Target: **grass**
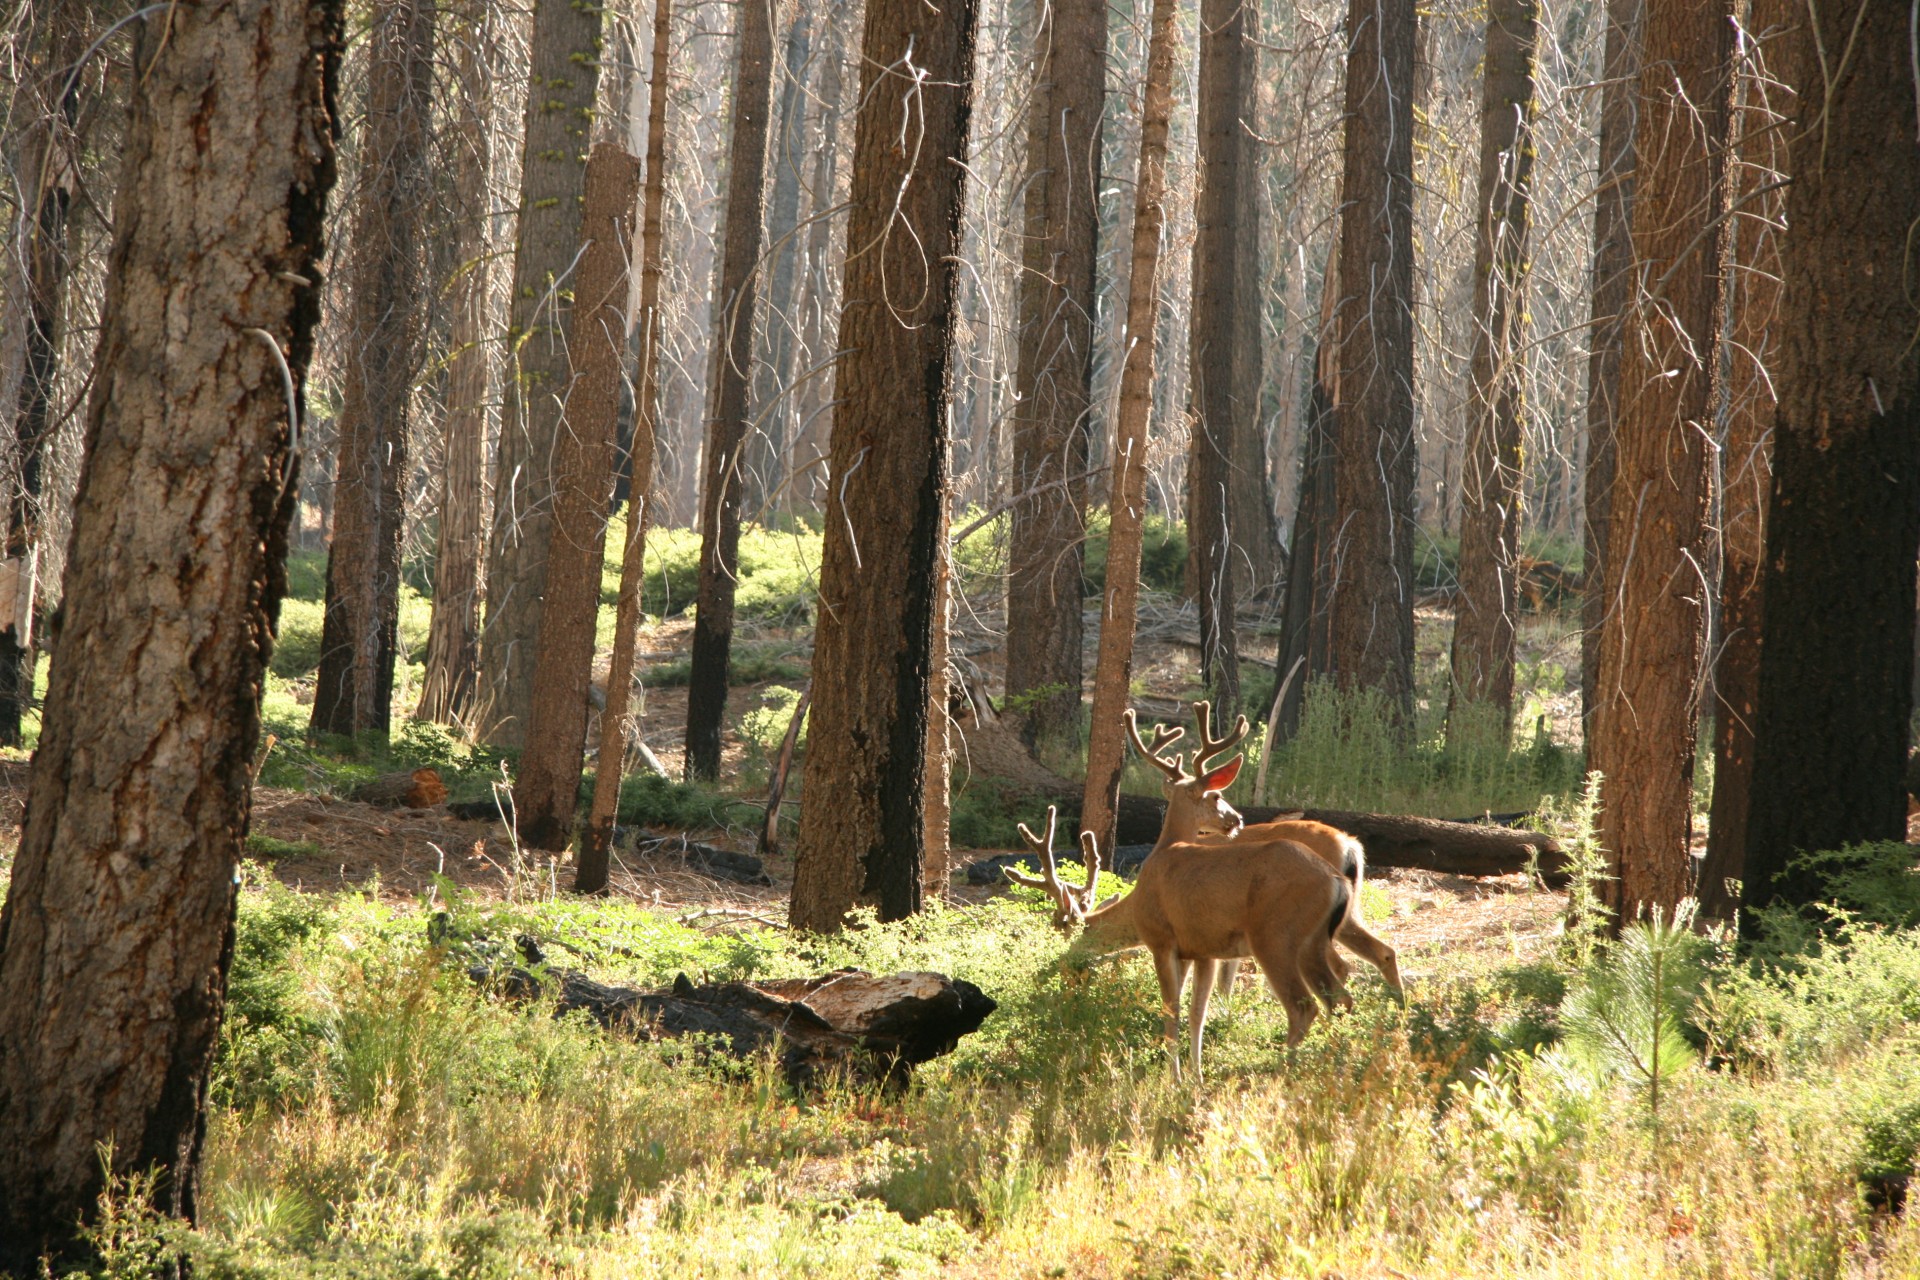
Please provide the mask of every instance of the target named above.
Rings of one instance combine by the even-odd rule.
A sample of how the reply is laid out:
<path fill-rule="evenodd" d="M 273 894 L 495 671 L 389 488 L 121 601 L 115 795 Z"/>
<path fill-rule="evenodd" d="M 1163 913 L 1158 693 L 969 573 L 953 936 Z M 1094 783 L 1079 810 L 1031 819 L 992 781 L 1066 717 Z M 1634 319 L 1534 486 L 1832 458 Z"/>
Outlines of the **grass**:
<path fill-rule="evenodd" d="M 1354 1014 L 1321 1021 L 1301 1049 L 1286 1051 L 1277 1006 L 1243 988 L 1210 1031 L 1206 1088 L 1172 1086 L 1156 1047 L 1152 983 L 1138 960 L 1067 974 L 1037 897 L 1025 895 L 820 941 L 767 930 L 709 934 L 628 903 L 557 901 L 488 910 L 455 902 L 452 936 L 532 934 L 604 979 L 648 985 L 860 966 L 937 969 L 981 983 L 1001 1009 L 898 1098 L 837 1090 L 795 1097 L 768 1063 L 726 1068 L 501 1000 L 466 977 L 464 952 L 428 945 L 421 915 L 354 896 L 298 895 L 253 874 L 243 891 L 229 1012 L 215 1079 L 201 1226 L 190 1232 L 144 1214 L 137 1188 L 120 1188 L 102 1233 L 107 1275 L 152 1275 L 154 1257 L 181 1249 L 208 1275 L 1175 1276 L 1280 1275 L 1832 1277 L 1913 1275 L 1920 1266 L 1920 1227 L 1872 1208 L 1873 1189 L 1910 1175 L 1920 1127 L 1920 933 L 1848 924 L 1786 966 L 1761 967 L 1713 950 L 1683 1031 L 1708 1052 L 1670 1077 L 1655 1130 L 1633 1082 L 1590 1069 L 1561 1043 L 1560 1008 L 1586 991 L 1581 970 L 1552 959 L 1519 963 L 1485 951 L 1427 957 L 1404 1010 L 1367 977 Z"/>

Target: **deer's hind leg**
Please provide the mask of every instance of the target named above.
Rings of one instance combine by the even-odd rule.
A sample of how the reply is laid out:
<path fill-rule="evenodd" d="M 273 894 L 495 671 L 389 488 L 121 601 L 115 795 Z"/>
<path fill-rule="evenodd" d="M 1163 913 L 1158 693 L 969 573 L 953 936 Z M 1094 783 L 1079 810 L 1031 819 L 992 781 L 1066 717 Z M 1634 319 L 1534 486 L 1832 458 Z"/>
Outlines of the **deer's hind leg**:
<path fill-rule="evenodd" d="M 1156 950 L 1153 955 L 1157 978 L 1161 989 L 1163 1010 L 1163 1033 L 1169 1051 L 1174 1079 L 1178 1081 L 1181 1076 L 1179 1029 L 1179 1005 L 1190 962 L 1179 956 L 1170 945 L 1165 951 Z"/>
<path fill-rule="evenodd" d="M 1286 1013 L 1288 1024 L 1287 1046 L 1296 1046 L 1305 1036 L 1318 1012 L 1313 993 L 1302 973 L 1298 951 L 1281 938 L 1267 937 L 1252 941 L 1254 956 Z"/>
<path fill-rule="evenodd" d="M 1202 1081 L 1201 1055 L 1203 1038 L 1209 1003 L 1222 962 L 1215 959 L 1198 959 L 1193 964 L 1193 984 L 1188 1022 L 1193 1076 L 1196 1085 Z"/>

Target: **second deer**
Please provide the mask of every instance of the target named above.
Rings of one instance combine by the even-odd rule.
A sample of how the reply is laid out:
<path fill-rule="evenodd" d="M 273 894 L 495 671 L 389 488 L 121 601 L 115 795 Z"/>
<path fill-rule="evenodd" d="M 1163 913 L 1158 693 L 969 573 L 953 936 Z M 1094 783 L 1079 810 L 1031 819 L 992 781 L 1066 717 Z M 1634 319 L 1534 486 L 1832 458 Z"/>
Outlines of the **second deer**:
<path fill-rule="evenodd" d="M 1289 1046 L 1299 1043 L 1317 1014 L 1316 997 L 1330 1009 L 1346 995 L 1332 962 L 1331 938 L 1348 914 L 1351 890 L 1347 881 L 1298 844 L 1286 839 L 1253 839 L 1230 844 L 1164 843 L 1143 866 L 1131 893 L 1096 906 L 1100 864 L 1096 837 L 1089 831 L 1080 836 L 1087 877 L 1082 887 L 1061 880 L 1053 849 L 1058 809 L 1050 807 L 1044 839 L 1021 824 L 1021 834 L 1041 860 L 1045 875 L 1036 878 L 1007 868 L 1010 880 L 1045 891 L 1054 901 L 1056 926 L 1083 929 L 1074 950 L 1104 954 L 1143 946 L 1151 953 L 1162 995 L 1164 1026 L 1176 1078 L 1180 1077 L 1179 1003 L 1189 970 L 1194 974 L 1189 1025 L 1193 1076 L 1199 1081 L 1201 1048 L 1207 1008 L 1221 963 L 1256 958 L 1287 1014 Z"/>
<path fill-rule="evenodd" d="M 1243 715 L 1225 737 L 1214 738 L 1210 702 L 1194 702 L 1199 739 L 1191 775 L 1186 771 L 1184 754 L 1165 755 L 1166 748 L 1184 736 L 1185 728 L 1156 725 L 1151 745 L 1142 739 L 1133 709 L 1126 711 L 1126 729 L 1136 750 L 1165 775 L 1166 815 L 1155 855 L 1165 846 L 1190 841 L 1289 840 L 1308 849 L 1349 883 L 1352 901 L 1349 913 L 1334 935 L 1340 943 L 1376 967 L 1396 997 L 1405 996 L 1395 949 L 1372 932 L 1361 918 L 1360 891 L 1364 875 L 1364 850 L 1357 839 L 1327 824 L 1292 818 L 1249 826 L 1223 795 L 1237 777 L 1243 761 L 1241 755 L 1216 768 L 1208 763 L 1238 746 L 1249 734 L 1249 724 Z M 1238 962 L 1230 962 L 1221 975 L 1224 991 L 1231 992 Z M 1336 954 L 1333 959 L 1336 974 L 1344 981 L 1349 971 L 1345 961 Z"/>

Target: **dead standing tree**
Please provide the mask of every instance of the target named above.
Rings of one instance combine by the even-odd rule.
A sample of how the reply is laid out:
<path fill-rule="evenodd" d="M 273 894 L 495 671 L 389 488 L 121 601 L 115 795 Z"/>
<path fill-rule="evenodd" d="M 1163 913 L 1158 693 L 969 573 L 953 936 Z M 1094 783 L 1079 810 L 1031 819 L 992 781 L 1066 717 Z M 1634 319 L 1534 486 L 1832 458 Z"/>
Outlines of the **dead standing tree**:
<path fill-rule="evenodd" d="M 331 183 L 342 4 L 209 0 L 148 17 L 135 35 L 133 95 L 65 597 L 67 624 L 54 654 L 45 723 L 32 773 L 22 838 L 0 926 L 0 1225 L 0 1268 L 35 1274 L 41 1253 L 78 1251 L 105 1174 L 158 1173 L 153 1204 L 162 1213 L 193 1219 L 205 1129 L 205 1108 L 233 948 L 237 866 L 247 828 L 261 686 L 284 582 L 287 525 L 294 503 L 294 427 L 320 305 L 316 266 Z"/>
<path fill-rule="evenodd" d="M 1107 43 L 1107 0 L 1055 0 L 1041 6 L 1033 99 L 1029 105 L 1026 222 L 1020 289 L 1021 329 L 1013 436 L 1012 493 L 1027 496 L 1011 510 L 1008 555 L 1007 691 L 1033 697 L 1026 724 L 1030 738 L 1076 739 L 1079 735 L 1083 677 L 1082 594 L 1086 485 L 1075 478 L 1087 469 L 1090 438 L 1101 128 Z"/>
<path fill-rule="evenodd" d="M 743 449 L 751 403 L 752 346 L 762 246 L 768 118 L 771 107 L 773 0 L 743 0 L 738 4 L 737 59 L 728 172 L 728 196 L 713 353 L 712 404 L 704 456 L 699 583 L 688 690 L 685 769 L 690 778 L 714 779 L 719 773 L 722 723 L 727 697 L 740 538 Z"/>
<path fill-rule="evenodd" d="M 0 580 L 0 746 L 20 746 L 22 712 L 31 700 L 34 681 L 33 628 L 39 583 L 39 546 L 44 463 L 55 425 L 53 400 L 69 274 L 68 221 L 78 179 L 77 140 L 73 137 L 82 82 L 79 60 L 87 46 L 86 5 L 52 6 L 29 73 L 29 91 L 20 97 L 32 114 L 19 150 L 20 203 L 14 241 L 16 258 L 24 262 L 24 308 L 10 320 L 8 336 L 25 347 L 17 404 L 12 405 L 15 476 L 8 502 Z"/>
<path fill-rule="evenodd" d="M 638 360 L 634 383 L 634 435 L 628 452 L 626 533 L 605 704 L 602 714 L 595 787 L 576 872 L 576 892 L 599 893 L 607 884 L 613 831 L 630 727 L 629 718 L 643 579 L 645 538 L 652 511 L 653 479 L 660 397 L 661 291 L 665 244 L 663 211 L 668 163 L 667 109 L 669 90 L 672 0 L 656 0 L 649 93 L 645 182 L 642 210 L 638 302 L 634 318 L 638 329 Z"/>
<path fill-rule="evenodd" d="M 1111 849 L 1127 746 L 1123 717 L 1129 706 L 1147 484 L 1147 438 L 1152 408 L 1156 324 L 1159 313 L 1158 278 L 1164 213 L 1168 132 L 1171 112 L 1175 6 L 1173 0 L 1154 0 L 1151 15 L 1131 241 L 1131 259 L 1118 416 L 1112 453 L 1109 545 L 1080 827 Z"/>
<path fill-rule="evenodd" d="M 376 8 L 370 36 L 367 111 L 361 162 L 364 176 L 350 235 L 348 326 L 338 341 L 344 353 L 344 390 L 339 418 L 333 531 L 329 549 L 323 634 L 310 727 L 312 733 L 387 735 L 390 719 L 397 638 L 401 537 L 409 462 L 409 407 L 421 360 L 427 319 L 422 240 L 431 184 L 428 167 L 434 42 L 434 7 L 425 0 L 387 0 Z"/>
<path fill-rule="evenodd" d="M 578 269 L 569 346 L 573 365 L 552 465 L 553 513 L 544 619 L 539 636 L 532 705 L 515 802 L 521 837 L 532 847 L 552 851 L 566 850 L 574 830 L 589 710 L 588 700 L 604 555 L 606 516 L 625 352 L 633 221 L 640 176 L 640 162 L 612 143 L 601 143 L 591 152 L 586 175 L 582 223 L 583 249 Z"/>
<path fill-rule="evenodd" d="M 1487 20 L 1476 247 L 1472 385 L 1461 500 L 1460 587 L 1452 645 L 1448 732 L 1454 736 L 1462 725 L 1455 713 L 1476 702 L 1491 706 L 1504 730 L 1512 720 L 1518 601 L 1515 571 L 1522 499 L 1523 333 L 1533 147 L 1530 124 L 1534 110 L 1533 62 L 1537 30 L 1536 0 L 1492 0 Z"/>
<path fill-rule="evenodd" d="M 837 390 L 816 645 L 806 782 L 790 918 L 796 928 L 832 933 L 859 899 L 877 902 L 882 918 L 899 919 L 919 909 L 937 567 L 947 498 L 951 323 L 972 76 L 975 16 L 971 0 L 956 0 L 936 10 L 914 0 L 870 0 L 866 11 Z"/>
<path fill-rule="evenodd" d="M 580 232 L 586 153 L 598 82 L 603 6 L 586 0 L 536 0 L 533 12 L 519 215 L 509 318 L 506 404 L 495 470 L 494 509 L 487 575 L 486 619 L 482 635 L 484 722 L 490 740 L 502 746 L 523 743 L 529 717 L 551 528 L 550 466 L 571 366 L 566 340 Z"/>

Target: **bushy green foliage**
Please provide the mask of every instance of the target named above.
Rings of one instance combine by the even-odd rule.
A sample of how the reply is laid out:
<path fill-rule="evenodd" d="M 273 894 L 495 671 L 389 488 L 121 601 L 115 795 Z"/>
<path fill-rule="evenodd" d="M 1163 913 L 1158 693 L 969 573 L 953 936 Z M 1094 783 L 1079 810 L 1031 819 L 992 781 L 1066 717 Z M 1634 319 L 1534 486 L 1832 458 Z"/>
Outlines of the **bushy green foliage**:
<path fill-rule="evenodd" d="M 747 523 L 741 531 L 735 605 L 739 617 L 783 625 L 803 625 L 810 619 L 822 550 L 821 532 L 802 523 L 783 530 Z M 701 537 L 697 528 L 648 529 L 642 609 L 651 616 L 674 616 L 692 607 L 697 599 Z M 625 536 L 623 516 L 616 516 L 609 526 L 601 595 L 604 606 L 617 604 L 620 563 Z"/>
<path fill-rule="evenodd" d="M 1372 690 L 1342 691 L 1326 680 L 1308 685 L 1297 735 L 1273 754 L 1265 799 L 1252 794 L 1264 741 L 1264 725 L 1249 743 L 1247 764 L 1229 797 L 1239 804 L 1267 803 L 1404 813 L 1443 818 L 1471 818 L 1483 811 L 1528 812 L 1538 805 L 1542 797 L 1568 794 L 1581 780 L 1580 756 L 1546 734 L 1516 735 L 1512 742 L 1485 708 L 1468 708 L 1469 723 L 1449 738 L 1436 710 L 1422 709 L 1411 742 L 1398 726 L 1384 697 Z"/>
<path fill-rule="evenodd" d="M 676 782 L 650 772 L 637 772 L 622 779 L 620 798 L 616 813 L 617 820 L 621 825 L 665 827 L 678 830 L 696 830 L 725 826 L 751 807 L 703 784 Z M 582 806 L 590 805 L 591 795 L 590 786 L 582 788 Z M 588 774 L 590 784 L 597 775 Z"/>
<path fill-rule="evenodd" d="M 1149 511 L 1144 520 L 1140 577 L 1145 589 L 1174 593 L 1182 591 L 1189 552 L 1185 525 Z M 1083 594 L 1096 597 L 1104 592 L 1109 540 L 1109 515 L 1105 506 L 1094 510 L 1089 516 L 1083 572 Z"/>
<path fill-rule="evenodd" d="M 769 681 L 788 681 L 805 680 L 810 670 L 794 653 L 792 645 L 786 644 L 743 643 L 737 640 L 730 653 L 728 676 L 730 687 Z M 657 688 L 684 687 L 690 682 L 691 662 L 690 656 L 647 666 L 640 677 L 645 685 Z"/>

